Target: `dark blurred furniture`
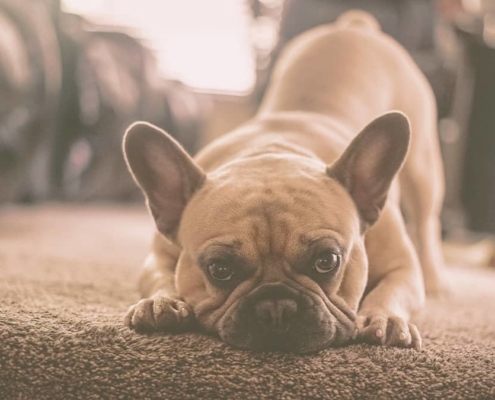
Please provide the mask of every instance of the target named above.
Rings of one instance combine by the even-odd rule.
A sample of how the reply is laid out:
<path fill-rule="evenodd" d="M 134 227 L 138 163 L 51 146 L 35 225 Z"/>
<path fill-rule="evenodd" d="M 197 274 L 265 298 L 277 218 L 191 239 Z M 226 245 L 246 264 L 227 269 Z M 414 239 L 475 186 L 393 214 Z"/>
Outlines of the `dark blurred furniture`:
<path fill-rule="evenodd" d="M 462 46 L 462 70 L 461 81 L 469 83 L 456 95 L 461 103 L 460 112 L 465 113 L 465 122 L 461 128 L 465 144 L 462 183 L 462 201 L 466 211 L 468 228 L 477 232 L 495 233 L 495 33 L 495 14 L 486 13 L 480 16 L 462 14 L 456 21 L 456 30 Z"/>
<path fill-rule="evenodd" d="M 13 0 L 0 0 L 0 184 L 0 203 L 21 199 L 46 198 L 50 191 L 49 169 L 51 149 L 54 141 L 54 126 L 58 105 L 61 76 L 60 58 L 56 35 L 49 15 L 43 5 L 37 2 Z"/>
<path fill-rule="evenodd" d="M 199 99 L 181 83 L 165 79 L 160 76 L 155 58 L 151 51 L 135 38 L 114 28 L 93 24 L 79 16 L 63 13 L 58 18 L 58 32 L 63 64 L 63 78 L 58 126 L 52 164 L 53 184 L 56 196 L 61 199 L 85 201 L 98 199 L 127 200 L 137 197 L 140 193 L 127 170 L 121 150 L 122 136 L 129 125 L 136 120 L 145 120 L 163 128 L 180 142 L 191 154 L 196 151 L 204 117 Z"/>
<path fill-rule="evenodd" d="M 116 27 L 93 24 L 81 17 L 62 12 L 59 0 L 0 0 L 0 203 L 20 201 L 50 199 L 83 201 L 92 200 L 124 200 L 140 198 L 140 193 L 127 170 L 121 150 L 122 137 L 127 127 L 136 120 L 146 120 L 164 129 L 178 140 L 191 154 L 197 150 L 208 104 L 190 89 L 181 83 L 162 76 L 153 52 L 138 39 Z"/>

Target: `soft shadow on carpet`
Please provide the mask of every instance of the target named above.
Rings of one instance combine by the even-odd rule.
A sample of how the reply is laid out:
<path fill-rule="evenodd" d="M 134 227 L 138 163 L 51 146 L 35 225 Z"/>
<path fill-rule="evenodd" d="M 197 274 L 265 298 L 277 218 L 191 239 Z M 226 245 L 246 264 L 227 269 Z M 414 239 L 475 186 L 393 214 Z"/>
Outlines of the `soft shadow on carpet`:
<path fill-rule="evenodd" d="M 271 398 L 292 399 L 375 398 L 379 399 L 426 398 L 495 398 L 495 269 L 451 267 L 455 293 L 451 301 L 430 301 L 419 324 L 424 338 L 424 348 L 421 352 L 356 345 L 302 356 L 278 353 L 255 353 L 233 350 L 214 338 L 195 334 L 171 336 L 142 336 L 129 331 L 121 325 L 126 309 L 137 300 L 136 283 L 138 268 L 148 249 L 152 235 L 152 223 L 145 211 L 139 208 L 49 206 L 41 208 L 11 208 L 0 211 L 0 399 L 134 398 L 195 399 L 248 399 Z"/>

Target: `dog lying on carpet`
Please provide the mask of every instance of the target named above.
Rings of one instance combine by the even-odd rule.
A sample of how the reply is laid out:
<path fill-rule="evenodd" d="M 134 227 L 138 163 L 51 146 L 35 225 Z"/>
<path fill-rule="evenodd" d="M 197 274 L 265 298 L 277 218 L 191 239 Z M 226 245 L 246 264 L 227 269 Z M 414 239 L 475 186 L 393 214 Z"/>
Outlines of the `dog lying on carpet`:
<path fill-rule="evenodd" d="M 436 295 L 447 289 L 441 254 L 439 214 L 443 197 L 443 172 L 437 139 L 435 99 L 425 78 L 404 49 L 381 31 L 375 19 L 367 13 L 351 10 L 335 23 L 308 31 L 289 44 L 279 60 L 263 104 L 254 119 L 206 147 L 192 160 L 174 139 L 150 124 L 136 123 L 125 133 L 124 150 L 129 168 L 144 193 L 158 229 L 151 252 L 144 265 L 140 283 L 142 300 L 130 308 L 124 323 L 139 332 L 179 332 L 199 328 L 218 335 L 226 342 L 238 348 L 308 352 L 356 340 L 374 344 L 421 349 L 421 335 L 409 318 L 424 305 L 425 291 Z M 406 231 L 400 204 L 412 224 L 411 238 Z"/>

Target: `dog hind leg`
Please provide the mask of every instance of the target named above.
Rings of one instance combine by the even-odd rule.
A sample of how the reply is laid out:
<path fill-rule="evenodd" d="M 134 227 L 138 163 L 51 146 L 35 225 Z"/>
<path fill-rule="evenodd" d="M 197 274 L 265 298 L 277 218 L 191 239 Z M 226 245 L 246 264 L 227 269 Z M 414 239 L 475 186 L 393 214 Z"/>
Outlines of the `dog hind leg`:
<path fill-rule="evenodd" d="M 427 294 L 434 295 L 441 295 L 447 293 L 450 285 L 445 271 L 443 257 L 441 250 L 441 231 L 440 216 L 444 195 L 444 178 L 436 126 L 436 118 L 426 118 L 424 113 L 420 121 L 411 118 L 412 138 L 410 153 L 400 174 L 401 201 L 412 229 L 412 239 L 416 247 L 421 265 Z"/>

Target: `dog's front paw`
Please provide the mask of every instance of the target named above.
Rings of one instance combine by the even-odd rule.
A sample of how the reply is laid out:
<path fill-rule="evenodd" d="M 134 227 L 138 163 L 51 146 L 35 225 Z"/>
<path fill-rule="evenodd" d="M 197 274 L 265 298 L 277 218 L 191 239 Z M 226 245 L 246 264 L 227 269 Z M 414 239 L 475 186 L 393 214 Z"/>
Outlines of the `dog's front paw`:
<path fill-rule="evenodd" d="M 399 317 L 387 315 L 382 313 L 372 313 L 365 315 L 358 315 L 356 322 L 356 327 L 352 338 L 371 344 L 408 348 L 413 348 L 420 351 L 422 345 L 422 340 L 419 332 L 416 326 L 412 323 L 408 323 L 403 319 Z"/>
<path fill-rule="evenodd" d="M 192 330 L 195 324 L 195 319 L 192 310 L 189 305 L 182 301 L 165 297 L 158 297 L 139 300 L 137 304 L 131 306 L 124 320 L 124 324 L 131 329 L 144 333 L 161 332 L 177 333 Z"/>

